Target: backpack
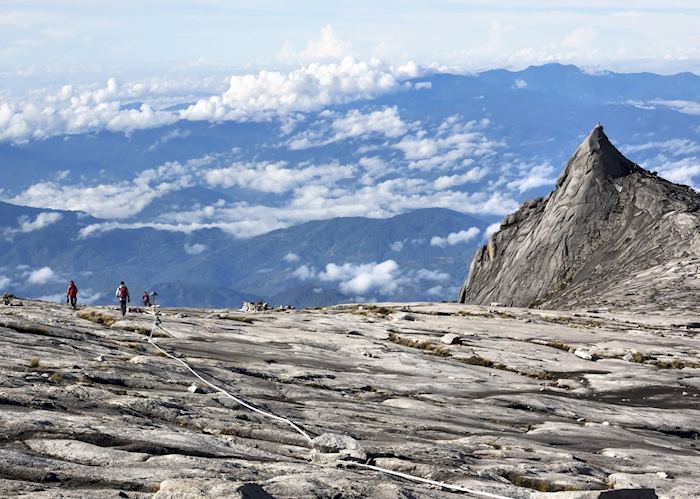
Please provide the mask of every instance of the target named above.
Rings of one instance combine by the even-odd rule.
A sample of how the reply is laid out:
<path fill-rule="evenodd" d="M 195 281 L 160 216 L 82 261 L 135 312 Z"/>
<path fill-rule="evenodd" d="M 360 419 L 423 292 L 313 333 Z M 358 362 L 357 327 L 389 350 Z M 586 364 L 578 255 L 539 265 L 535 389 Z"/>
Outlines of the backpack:
<path fill-rule="evenodd" d="M 127 299 L 128 291 L 126 287 L 124 286 L 118 288 L 118 296 L 120 300 L 125 300 Z"/>

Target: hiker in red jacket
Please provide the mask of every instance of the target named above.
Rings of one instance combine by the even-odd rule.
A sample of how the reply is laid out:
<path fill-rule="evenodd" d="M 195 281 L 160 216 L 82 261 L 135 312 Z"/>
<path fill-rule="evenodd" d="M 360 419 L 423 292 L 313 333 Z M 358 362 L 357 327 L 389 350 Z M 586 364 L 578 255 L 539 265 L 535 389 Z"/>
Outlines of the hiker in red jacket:
<path fill-rule="evenodd" d="M 127 302 L 130 302 L 130 298 L 129 294 L 128 289 L 125 285 L 124 281 L 121 281 L 119 286 L 116 291 L 116 296 L 120 303 L 121 312 L 123 317 L 127 311 Z"/>
<path fill-rule="evenodd" d="M 78 289 L 73 280 L 71 280 L 67 289 L 66 296 L 66 303 L 70 303 L 73 309 L 76 309 L 77 303 L 77 299 Z"/>
<path fill-rule="evenodd" d="M 144 291 L 142 298 L 143 306 L 146 307 L 150 307 L 151 305 L 150 297 L 147 291 Z"/>

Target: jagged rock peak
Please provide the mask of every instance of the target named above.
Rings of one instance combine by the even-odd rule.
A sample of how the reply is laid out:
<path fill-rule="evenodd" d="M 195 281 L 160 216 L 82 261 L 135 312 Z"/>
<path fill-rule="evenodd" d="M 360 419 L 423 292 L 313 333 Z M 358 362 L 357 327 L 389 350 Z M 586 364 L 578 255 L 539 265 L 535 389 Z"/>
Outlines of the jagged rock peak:
<path fill-rule="evenodd" d="M 620 152 L 610 141 L 604 131 L 603 125 L 599 124 L 592 129 L 579 146 L 557 181 L 557 189 L 566 185 L 568 181 L 576 181 L 585 177 L 598 178 L 619 178 L 641 170 L 639 166 L 626 158 Z"/>
<path fill-rule="evenodd" d="M 504 218 L 500 228 L 475 255 L 468 278 L 461 290 L 459 300 L 464 303 L 487 304 L 493 302 L 514 306 L 538 306 L 566 308 L 588 305 L 600 306 L 601 301 L 619 307 L 637 306 L 682 307 L 695 301 L 700 284 L 700 195 L 691 188 L 671 183 L 645 170 L 623 156 L 605 136 L 602 125 L 598 125 L 588 134 L 569 161 L 557 182 L 555 190 L 546 197 L 524 203 L 519 210 Z"/>

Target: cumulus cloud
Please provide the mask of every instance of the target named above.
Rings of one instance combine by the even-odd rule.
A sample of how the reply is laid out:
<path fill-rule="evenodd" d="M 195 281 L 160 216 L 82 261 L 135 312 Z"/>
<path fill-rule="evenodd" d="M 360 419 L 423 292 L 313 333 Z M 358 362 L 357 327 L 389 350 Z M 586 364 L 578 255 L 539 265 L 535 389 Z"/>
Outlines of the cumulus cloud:
<path fill-rule="evenodd" d="M 341 39 L 330 25 L 325 25 L 321 30 L 319 39 L 308 41 L 305 48 L 301 50 L 296 50 L 291 42 L 288 41 L 284 43 L 279 53 L 279 58 L 286 62 L 299 62 L 322 61 L 331 59 L 338 60 L 350 53 L 351 47 L 349 43 Z"/>
<path fill-rule="evenodd" d="M 14 103 L 0 101 L 0 141 L 5 140 L 20 142 L 32 139 L 42 139 L 54 135 L 83 133 L 101 129 L 122 132 L 165 125 L 177 121 L 178 116 L 172 113 L 156 110 L 144 103 L 137 108 L 124 109 L 121 100 L 145 95 L 146 89 L 143 85 L 134 84 L 125 88 L 119 85 L 114 78 L 110 78 L 105 87 L 89 90 L 82 90 L 70 85 L 65 85 L 56 93 L 48 95 L 38 102 L 26 101 Z"/>
<path fill-rule="evenodd" d="M 298 262 L 300 259 L 299 255 L 296 254 L 292 252 L 288 252 L 283 258 L 284 261 L 290 263 Z"/>
<path fill-rule="evenodd" d="M 532 166 L 526 165 L 520 165 L 520 169 L 524 170 L 523 172 L 523 176 L 507 183 L 507 187 L 511 189 L 516 190 L 522 193 L 528 190 L 539 187 L 549 185 L 553 185 L 556 181 L 555 171 L 554 167 L 547 163 Z"/>
<path fill-rule="evenodd" d="M 20 219 L 19 231 L 23 233 L 31 232 L 42 229 L 61 220 L 63 214 L 52 212 L 42 212 L 37 215 L 33 221 L 26 218 Z"/>
<path fill-rule="evenodd" d="M 307 185 L 311 183 L 331 184 L 343 178 L 351 178 L 355 171 L 354 167 L 345 165 L 334 164 L 322 165 L 315 165 L 298 168 L 289 168 L 287 162 L 281 161 L 273 163 L 240 163 L 224 168 L 208 170 L 205 174 L 206 182 L 213 186 L 229 187 L 236 186 L 263 192 L 280 194 L 291 190 L 301 185 Z"/>
<path fill-rule="evenodd" d="M 290 149 L 296 150 L 320 146 L 353 138 L 360 137 L 364 139 L 374 136 L 381 136 L 389 138 L 396 138 L 406 133 L 407 126 L 400 117 L 397 107 L 396 106 L 366 113 L 356 109 L 348 111 L 345 115 L 335 118 L 330 124 L 331 136 L 326 135 L 327 124 L 323 122 L 316 125 L 319 130 L 308 130 L 291 139 L 289 143 Z"/>
<path fill-rule="evenodd" d="M 494 154 L 500 143 L 487 138 L 481 129 L 489 124 L 488 119 L 481 122 L 473 121 L 462 123 L 459 116 L 452 116 L 446 120 L 438 127 L 434 136 L 428 137 L 423 130 L 414 135 L 407 135 L 393 146 L 401 151 L 408 162 L 408 168 L 427 171 L 435 168 L 444 169 L 450 168 L 457 164 L 464 166 L 468 165 L 476 158 L 482 158 Z"/>
<path fill-rule="evenodd" d="M 292 272 L 292 276 L 298 279 L 302 280 L 306 280 L 313 279 L 316 275 L 315 268 L 304 265 L 301 265 L 296 269 Z"/>
<path fill-rule="evenodd" d="M 27 283 L 37 285 L 42 285 L 57 279 L 56 274 L 50 267 L 46 266 L 39 269 L 27 272 Z"/>
<path fill-rule="evenodd" d="M 145 170 L 139 173 L 133 180 L 111 184 L 83 185 L 62 185 L 55 182 L 42 182 L 32 185 L 19 195 L 9 199 L 12 203 L 34 207 L 83 211 L 100 218 L 113 219 L 127 218 L 140 212 L 155 199 L 168 193 L 191 185 L 192 180 L 188 173 L 188 164 L 184 165 L 175 162 L 165 164 L 155 169 Z"/>
<path fill-rule="evenodd" d="M 12 281 L 10 278 L 4 275 L 0 275 L 0 289 L 3 289 L 10 285 Z"/>
<path fill-rule="evenodd" d="M 466 183 L 478 181 L 485 177 L 489 172 L 487 168 L 483 167 L 477 167 L 470 170 L 463 174 L 448 176 L 441 176 L 434 181 L 433 184 L 436 189 L 441 190 L 451 187 L 462 185 Z"/>
<path fill-rule="evenodd" d="M 391 259 L 380 263 L 373 262 L 365 264 L 359 264 L 345 263 L 341 265 L 330 263 L 326 266 L 325 271 L 319 273 L 318 278 L 322 281 L 334 281 L 339 282 L 339 290 L 343 293 L 349 295 L 363 295 L 369 292 L 379 292 L 385 294 L 395 291 L 398 287 L 399 265 Z"/>
<path fill-rule="evenodd" d="M 696 189 L 700 189 L 700 158 L 692 157 L 676 161 L 664 160 L 655 164 L 655 167 L 660 175 L 670 181 L 681 184 L 688 185 Z"/>
<path fill-rule="evenodd" d="M 185 251 L 188 255 L 195 256 L 201 254 L 207 250 L 207 246 L 200 243 L 188 244 L 186 243 L 184 246 Z"/>
<path fill-rule="evenodd" d="M 290 72 L 262 71 L 256 75 L 231 76 L 228 90 L 223 94 L 200 100 L 180 113 L 183 119 L 216 121 L 233 120 L 259 120 L 300 111 L 314 111 L 330 105 L 375 97 L 381 94 L 399 89 L 402 80 L 417 76 L 420 70 L 411 62 L 396 66 L 388 66 L 376 59 L 366 62 L 358 61 L 350 57 L 345 57 L 339 63 L 321 64 L 314 63 Z"/>
<path fill-rule="evenodd" d="M 516 79 L 513 84 L 513 88 L 518 89 L 522 89 L 527 88 L 528 84 L 527 81 L 526 81 L 522 79 Z"/>
<path fill-rule="evenodd" d="M 395 252 L 399 252 L 403 250 L 404 245 L 404 241 L 395 241 L 390 244 L 390 249 Z"/>
<path fill-rule="evenodd" d="M 500 230 L 501 223 L 497 222 L 488 226 L 486 230 L 486 236 L 490 236 Z"/>
<path fill-rule="evenodd" d="M 700 144 L 689 139 L 671 139 L 664 141 L 653 141 L 640 144 L 625 145 L 620 148 L 624 154 L 633 154 L 638 152 L 653 151 L 664 151 L 676 156 L 686 155 L 700 152 Z"/>
<path fill-rule="evenodd" d="M 476 227 L 471 227 L 469 229 L 449 234 L 445 237 L 433 236 L 430 242 L 431 246 L 445 247 L 468 242 L 479 234 L 481 230 Z"/>

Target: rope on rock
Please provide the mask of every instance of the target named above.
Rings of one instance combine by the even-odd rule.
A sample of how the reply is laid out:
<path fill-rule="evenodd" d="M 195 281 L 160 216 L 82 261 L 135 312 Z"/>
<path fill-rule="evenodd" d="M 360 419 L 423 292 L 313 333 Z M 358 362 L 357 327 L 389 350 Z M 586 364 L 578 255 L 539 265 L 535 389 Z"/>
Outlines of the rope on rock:
<path fill-rule="evenodd" d="M 157 345 L 153 339 L 153 333 L 157 327 L 167 334 L 169 333 L 163 329 L 157 316 L 154 324 L 148 342 L 164 355 L 180 363 L 198 379 L 216 391 L 230 398 L 239 404 L 249 409 L 266 417 L 279 421 L 288 425 L 303 436 L 311 443 L 312 438 L 307 433 L 292 421 L 288 419 L 271 413 L 258 408 L 252 405 L 247 403 L 224 389 L 208 381 L 199 374 L 183 360 L 169 353 Z"/>
<path fill-rule="evenodd" d="M 266 417 L 279 421 L 288 425 L 303 436 L 310 442 L 313 440 L 307 433 L 292 421 L 286 418 L 271 413 L 255 407 L 249 404 L 222 388 L 208 381 L 199 374 L 183 360 L 171 354 L 157 345 L 153 339 L 153 335 L 157 327 L 169 336 L 174 337 L 162 327 L 158 313 L 155 311 L 155 320 L 149 337 L 147 341 L 165 356 L 178 362 L 198 379 L 213 389 L 232 399 L 239 404 L 249 409 Z M 515 499 L 513 498 L 470 489 L 457 485 L 453 485 L 443 482 L 436 481 L 372 465 L 349 461 L 344 461 L 342 464 L 348 467 L 357 467 L 367 469 L 417 482 L 424 483 L 458 492 L 464 492 L 483 497 L 494 499 Z"/>

